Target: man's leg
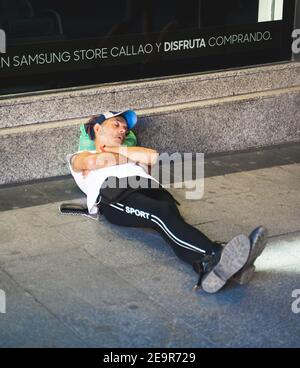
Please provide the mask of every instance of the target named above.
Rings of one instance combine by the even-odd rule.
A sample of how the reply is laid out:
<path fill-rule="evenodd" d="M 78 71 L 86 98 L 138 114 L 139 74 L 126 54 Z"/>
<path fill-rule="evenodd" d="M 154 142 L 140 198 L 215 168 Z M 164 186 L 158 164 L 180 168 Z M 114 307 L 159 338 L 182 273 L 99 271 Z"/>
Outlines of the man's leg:
<path fill-rule="evenodd" d="M 184 221 L 175 203 L 168 198 L 168 193 L 159 190 L 151 189 L 144 189 L 132 193 L 122 201 L 111 205 L 101 204 L 100 209 L 109 222 L 122 226 L 149 227 L 158 231 L 162 236 L 172 247 L 176 255 L 182 260 L 191 264 L 200 277 L 197 286 L 198 287 L 202 286 L 205 291 L 210 292 L 217 292 L 227 281 L 234 274 L 244 265 L 249 255 L 250 249 L 250 244 L 249 240 L 246 236 L 242 235 L 234 237 L 224 248 L 213 242 L 197 229 Z M 205 273 L 205 276 L 202 283 L 202 277 Z"/>
<path fill-rule="evenodd" d="M 100 210 L 109 222 L 122 226 L 143 227 L 152 228 L 159 232 L 162 236 L 171 246 L 176 255 L 185 262 L 192 264 L 196 261 L 201 260 L 206 255 L 214 255 L 222 250 L 221 246 L 213 242 L 197 229 L 184 221 L 176 205 L 168 195 L 168 192 L 162 191 L 158 189 L 142 189 L 132 193 L 120 203 L 110 204 L 111 205 L 100 204 Z"/>

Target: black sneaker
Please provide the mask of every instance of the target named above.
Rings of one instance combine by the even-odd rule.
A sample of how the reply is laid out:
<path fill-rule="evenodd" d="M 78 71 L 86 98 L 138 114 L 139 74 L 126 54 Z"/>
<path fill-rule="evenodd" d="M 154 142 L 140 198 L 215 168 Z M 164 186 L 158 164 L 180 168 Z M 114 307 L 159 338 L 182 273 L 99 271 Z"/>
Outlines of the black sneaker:
<path fill-rule="evenodd" d="M 248 260 L 241 270 L 236 273 L 232 278 L 233 281 L 237 283 L 242 285 L 248 283 L 252 278 L 254 274 L 255 270 L 254 261 L 260 256 L 264 249 L 267 243 L 268 231 L 265 227 L 259 226 L 252 231 L 249 236 L 250 241 L 251 249 Z"/>
<path fill-rule="evenodd" d="M 247 261 L 249 257 L 250 251 L 250 240 L 246 235 L 240 234 L 235 237 L 226 244 L 222 250 L 221 255 L 217 263 L 209 270 L 207 270 L 201 280 L 201 288 L 205 291 L 209 293 L 214 293 L 218 291 L 225 285 L 227 281 L 243 267 Z"/>
<path fill-rule="evenodd" d="M 72 203 L 62 203 L 60 206 L 59 210 L 60 214 L 65 215 L 82 216 L 87 217 L 94 220 L 98 220 L 98 214 L 96 214 L 94 215 L 89 213 L 88 208 L 87 208 L 80 204 Z"/>

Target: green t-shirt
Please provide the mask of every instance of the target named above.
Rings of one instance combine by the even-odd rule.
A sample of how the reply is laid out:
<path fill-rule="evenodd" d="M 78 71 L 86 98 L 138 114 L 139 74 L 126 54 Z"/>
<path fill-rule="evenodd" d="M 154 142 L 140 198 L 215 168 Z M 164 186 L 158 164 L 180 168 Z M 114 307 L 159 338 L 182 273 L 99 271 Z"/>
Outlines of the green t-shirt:
<path fill-rule="evenodd" d="M 79 140 L 79 141 L 78 151 L 82 151 L 89 150 L 87 151 L 96 150 L 94 141 L 90 139 L 89 135 L 86 133 L 85 129 L 84 124 L 81 124 L 80 127 L 81 134 Z M 129 131 L 127 135 L 125 140 L 122 145 L 125 146 L 136 146 L 137 144 L 137 140 L 136 136 L 133 131 Z"/>

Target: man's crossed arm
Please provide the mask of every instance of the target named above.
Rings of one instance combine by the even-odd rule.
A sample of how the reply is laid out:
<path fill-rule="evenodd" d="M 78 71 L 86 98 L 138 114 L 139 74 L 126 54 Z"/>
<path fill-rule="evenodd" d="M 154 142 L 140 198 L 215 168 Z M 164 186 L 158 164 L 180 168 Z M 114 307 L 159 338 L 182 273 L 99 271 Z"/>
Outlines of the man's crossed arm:
<path fill-rule="evenodd" d="M 87 175 L 89 171 L 106 167 L 123 164 L 130 162 L 134 162 L 144 167 L 147 166 L 151 166 L 155 164 L 159 155 L 158 152 L 152 149 L 143 147 L 112 146 L 108 146 L 110 147 L 105 147 L 105 152 L 101 152 L 93 153 L 86 151 L 80 153 L 72 156 L 71 161 L 72 169 L 76 172 L 81 172 L 85 175 Z"/>

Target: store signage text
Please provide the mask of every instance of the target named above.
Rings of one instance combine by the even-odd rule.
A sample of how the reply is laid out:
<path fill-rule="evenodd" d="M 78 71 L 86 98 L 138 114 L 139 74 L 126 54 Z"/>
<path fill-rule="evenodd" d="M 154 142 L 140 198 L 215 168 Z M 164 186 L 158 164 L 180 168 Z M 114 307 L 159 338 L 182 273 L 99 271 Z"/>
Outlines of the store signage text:
<path fill-rule="evenodd" d="M 4 30 L 0 29 L 0 53 L 6 53 L 6 35 Z"/>

